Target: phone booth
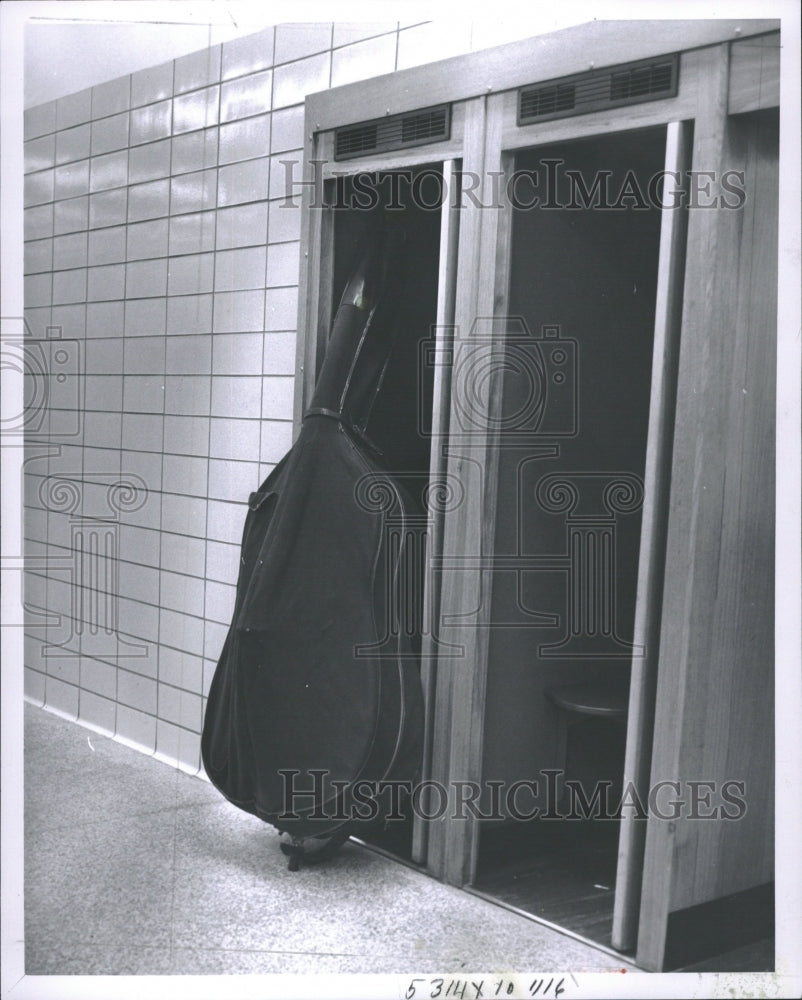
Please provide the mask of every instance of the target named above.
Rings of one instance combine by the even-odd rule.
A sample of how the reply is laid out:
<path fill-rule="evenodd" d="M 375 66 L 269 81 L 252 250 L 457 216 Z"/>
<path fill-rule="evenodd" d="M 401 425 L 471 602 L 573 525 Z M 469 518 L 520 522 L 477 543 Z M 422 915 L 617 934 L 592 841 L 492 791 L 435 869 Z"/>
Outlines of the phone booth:
<path fill-rule="evenodd" d="M 306 100 L 296 422 L 310 400 L 334 309 L 361 240 L 377 217 L 404 232 L 405 271 L 397 308 L 398 335 L 366 432 L 415 499 L 420 522 L 415 619 L 425 706 L 422 791 L 408 817 L 377 837 L 376 846 L 442 879 L 626 955 L 648 970 L 687 967 L 739 942 L 739 912 L 768 929 L 773 918 L 773 721 L 774 431 L 778 186 L 779 31 L 776 21 L 598 22 L 315 94 Z"/>

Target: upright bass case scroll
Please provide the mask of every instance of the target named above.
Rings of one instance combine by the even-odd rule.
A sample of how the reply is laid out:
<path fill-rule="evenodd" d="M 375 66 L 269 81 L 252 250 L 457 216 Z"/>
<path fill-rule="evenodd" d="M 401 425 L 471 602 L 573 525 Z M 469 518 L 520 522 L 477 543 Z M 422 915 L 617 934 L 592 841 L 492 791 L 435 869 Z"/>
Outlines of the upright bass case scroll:
<path fill-rule="evenodd" d="M 251 497 L 245 523 L 233 619 L 210 688 L 202 735 L 202 759 L 209 778 L 227 799 L 292 837 L 282 847 L 295 869 L 300 859 L 327 856 L 352 833 L 358 833 L 385 813 L 387 802 L 371 792 L 387 780 L 415 779 L 421 755 L 423 707 L 415 637 L 391 624 L 408 620 L 399 602 L 416 589 L 415 581 L 398 579 L 409 570 L 404 548 L 407 531 L 386 531 L 389 521 L 402 527 L 411 507 L 402 487 L 384 468 L 365 430 L 391 352 L 394 329 L 392 303 L 400 288 L 403 236 L 387 223 L 376 227 L 339 303 L 316 389 L 296 443 Z"/>

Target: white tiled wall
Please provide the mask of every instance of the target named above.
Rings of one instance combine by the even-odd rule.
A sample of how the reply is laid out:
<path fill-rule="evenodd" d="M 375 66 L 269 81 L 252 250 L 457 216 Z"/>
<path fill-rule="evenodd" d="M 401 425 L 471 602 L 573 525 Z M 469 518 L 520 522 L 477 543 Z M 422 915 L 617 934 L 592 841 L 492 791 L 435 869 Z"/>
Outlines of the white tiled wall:
<path fill-rule="evenodd" d="M 232 608 L 246 498 L 290 445 L 296 325 L 300 212 L 285 206 L 281 160 L 301 153 L 305 94 L 471 48 L 470 29 L 376 23 L 283 25 L 216 46 L 31 109 L 25 114 L 25 298 L 32 356 L 47 355 L 51 376 L 31 377 L 33 406 L 25 465 L 26 600 L 31 614 L 26 639 L 26 696 L 190 770 L 197 770 L 203 706 Z"/>

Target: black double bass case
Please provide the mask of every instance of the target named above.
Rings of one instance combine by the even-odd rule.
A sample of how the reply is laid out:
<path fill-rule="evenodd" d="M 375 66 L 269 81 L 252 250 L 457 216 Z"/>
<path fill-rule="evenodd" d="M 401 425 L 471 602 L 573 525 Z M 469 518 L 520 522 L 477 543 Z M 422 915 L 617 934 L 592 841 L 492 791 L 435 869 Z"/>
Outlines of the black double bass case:
<path fill-rule="evenodd" d="M 233 618 L 210 688 L 202 734 L 202 759 L 209 779 L 228 800 L 290 836 L 282 846 L 295 869 L 301 857 L 327 856 L 352 833 L 359 833 L 386 814 L 390 782 L 414 782 L 421 757 L 423 706 L 415 637 L 397 624 L 410 619 L 403 604 L 417 589 L 409 574 L 404 523 L 410 504 L 400 484 L 383 467 L 364 430 L 393 346 L 393 299 L 400 291 L 402 236 L 385 226 L 376 229 L 341 298 L 310 408 L 305 415 L 297 441 L 249 500 Z"/>

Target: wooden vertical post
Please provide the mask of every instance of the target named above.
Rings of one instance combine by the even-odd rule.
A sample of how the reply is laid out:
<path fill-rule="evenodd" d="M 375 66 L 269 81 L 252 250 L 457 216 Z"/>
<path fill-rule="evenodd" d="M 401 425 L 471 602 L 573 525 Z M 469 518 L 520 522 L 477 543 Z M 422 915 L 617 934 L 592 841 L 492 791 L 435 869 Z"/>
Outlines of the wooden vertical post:
<path fill-rule="evenodd" d="M 430 781 L 435 727 L 437 632 L 440 609 L 440 576 L 435 571 L 435 564 L 442 552 L 444 513 L 437 501 L 440 482 L 447 491 L 445 479 L 450 395 L 450 367 L 447 357 L 453 349 L 453 334 L 459 230 L 458 179 L 456 162 L 452 160 L 443 164 L 443 181 L 444 201 L 441 208 L 440 251 L 437 312 L 435 330 L 435 361 L 432 412 L 432 428 L 429 479 L 433 499 L 430 505 L 423 600 L 425 629 L 422 638 L 421 661 L 421 676 L 424 698 L 424 740 L 421 781 Z M 412 860 L 420 864 L 426 863 L 429 823 L 419 815 L 413 817 Z"/>
<path fill-rule="evenodd" d="M 478 846 L 478 821 L 469 812 L 456 810 L 456 782 L 481 782 L 489 617 L 491 611 L 492 557 L 494 542 L 498 469 L 497 419 L 501 412 L 502 381 L 500 369 L 490 374 L 482 413 L 475 412 L 476 400 L 472 400 L 471 427 L 464 427 L 464 400 L 457 400 L 452 382 L 447 470 L 450 481 L 464 485 L 463 501 L 445 517 L 440 622 L 439 630 L 444 641 L 461 648 L 462 656 L 442 656 L 439 660 L 431 774 L 449 793 L 448 807 L 443 818 L 430 824 L 428 865 L 433 874 L 454 885 L 468 884 L 474 876 Z M 504 174 L 501 150 L 501 94 L 468 102 L 466 108 L 458 271 L 455 308 L 455 360 L 460 356 L 460 344 L 479 331 L 503 348 L 506 299 L 509 211 L 498 196 L 498 180 Z M 471 566 L 458 564 L 468 556 Z"/>
<path fill-rule="evenodd" d="M 623 788 L 634 787 L 640 800 L 647 800 L 654 722 L 654 702 L 657 679 L 661 607 L 676 384 L 676 371 L 681 319 L 687 223 L 686 208 L 674 206 L 688 169 L 692 128 L 690 122 L 673 122 L 667 126 L 665 164 L 666 175 L 661 220 L 648 435 L 644 476 L 644 493 L 633 644 L 645 651 L 632 661 Z M 636 944 L 646 823 L 629 810 L 621 817 L 612 937 L 613 946 L 622 951 L 632 950 Z"/>

